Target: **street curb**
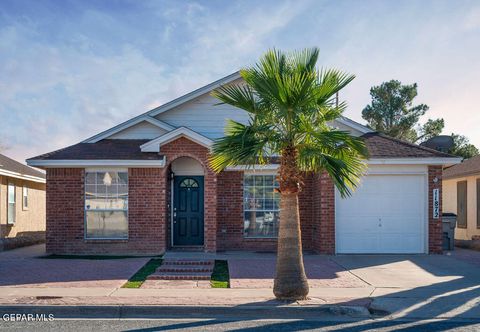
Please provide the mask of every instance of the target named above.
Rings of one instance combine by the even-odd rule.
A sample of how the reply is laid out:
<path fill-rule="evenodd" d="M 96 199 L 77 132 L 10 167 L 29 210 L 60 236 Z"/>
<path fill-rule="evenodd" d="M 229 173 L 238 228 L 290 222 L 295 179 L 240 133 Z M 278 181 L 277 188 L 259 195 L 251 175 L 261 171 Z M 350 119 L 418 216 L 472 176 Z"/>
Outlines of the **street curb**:
<path fill-rule="evenodd" d="M 53 314 L 55 318 L 99 318 L 110 319 L 133 318 L 214 318 L 237 318 L 241 317 L 256 318 L 283 318 L 287 317 L 304 318 L 324 316 L 346 316 L 358 318 L 366 318 L 371 317 L 369 310 L 363 306 L 341 306 L 337 305 L 301 306 L 161 306 L 163 305 L 151 306 L 107 305 L 89 306 L 39 305 L 0 305 L 0 320 L 4 315 L 19 314 Z"/>

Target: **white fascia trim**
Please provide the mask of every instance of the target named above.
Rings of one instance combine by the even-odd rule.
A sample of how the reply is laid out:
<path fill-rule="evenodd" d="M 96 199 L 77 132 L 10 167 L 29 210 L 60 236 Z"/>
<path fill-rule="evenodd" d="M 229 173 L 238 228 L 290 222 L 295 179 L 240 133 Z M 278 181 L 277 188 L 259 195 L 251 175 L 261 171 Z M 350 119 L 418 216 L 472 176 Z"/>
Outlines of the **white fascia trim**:
<path fill-rule="evenodd" d="M 143 168 L 141 167 L 163 168 L 165 165 L 165 156 L 161 159 L 157 160 L 31 160 L 27 161 L 27 165 L 48 168 L 56 168 L 63 167 L 76 168 L 99 167 L 138 167 Z"/>
<path fill-rule="evenodd" d="M 22 174 L 19 173 L 6 170 L 0 170 L 0 175 L 8 177 L 11 177 L 20 179 L 30 181 L 41 183 L 46 183 L 46 181 L 44 178 L 33 176 Z"/>
<path fill-rule="evenodd" d="M 243 165 L 231 166 L 226 168 L 225 171 L 249 171 L 253 172 L 258 171 L 275 171 L 281 166 L 278 164 L 268 164 L 266 165 Z"/>
<path fill-rule="evenodd" d="M 180 127 L 163 135 L 141 145 L 140 148 L 142 152 L 160 152 L 160 146 L 170 142 L 180 137 L 185 137 L 205 147 L 210 148 L 213 142 L 212 140 L 186 127 Z"/>
<path fill-rule="evenodd" d="M 374 158 L 366 160 L 367 164 L 378 165 L 409 165 L 413 164 L 420 165 L 452 165 L 460 163 L 462 159 L 460 158 L 451 158 L 446 157 L 442 158 L 383 158 L 385 159 L 379 158 Z"/>
<path fill-rule="evenodd" d="M 448 165 L 457 164 L 461 162 L 462 158 L 388 158 L 382 159 L 374 158 L 366 160 L 366 163 L 370 165 Z M 225 171 L 243 171 L 250 170 L 254 171 L 259 170 L 275 170 L 279 168 L 280 164 L 269 164 L 265 165 L 245 165 L 231 166 L 226 168 Z"/>
<path fill-rule="evenodd" d="M 167 111 L 182 104 L 194 99 L 211 91 L 221 86 L 229 83 L 241 77 L 239 71 L 236 72 L 202 87 L 189 93 L 182 96 L 171 101 L 152 110 L 148 112 L 148 116 L 149 115 L 153 117 L 157 115 Z"/>
<path fill-rule="evenodd" d="M 342 117 L 337 118 L 336 120 L 344 125 L 352 128 L 361 132 L 362 133 L 368 133 L 373 132 L 373 130 L 350 119 L 342 116 Z"/>
<path fill-rule="evenodd" d="M 150 123 L 162 129 L 169 131 L 173 130 L 176 128 L 160 120 L 156 119 L 144 114 L 122 123 L 110 129 L 100 133 L 81 142 L 84 143 L 95 143 L 114 134 L 133 126 L 141 122 L 145 121 Z"/>

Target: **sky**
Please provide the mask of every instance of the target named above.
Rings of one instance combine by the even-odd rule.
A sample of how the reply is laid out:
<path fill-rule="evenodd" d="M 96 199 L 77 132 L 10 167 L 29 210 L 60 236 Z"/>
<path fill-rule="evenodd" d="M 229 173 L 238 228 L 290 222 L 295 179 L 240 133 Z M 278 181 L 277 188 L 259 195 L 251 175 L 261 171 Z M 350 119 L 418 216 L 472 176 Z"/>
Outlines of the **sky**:
<path fill-rule="evenodd" d="M 480 108 L 477 100 L 480 92 L 480 1 L 443 0 L 391 1 L 340 1 L 302 0 L 290 1 L 268 0 L 217 1 L 77 0 L 0 0 L 0 146 L 4 147 L 3 153 L 23 162 L 27 158 L 74 144 L 170 100 L 252 64 L 268 49 L 274 47 L 286 51 L 315 46 L 320 48 L 319 67 L 336 68 L 356 75 L 356 79 L 341 92 L 340 98 L 348 102 L 345 116 L 362 123 L 361 111 L 370 101 L 369 88 L 391 79 L 397 79 L 405 84 L 418 83 L 418 95 L 414 103 L 425 103 L 431 108 L 421 120 L 443 117 L 446 124 L 444 134 L 459 133 L 467 136 L 471 142 L 480 147 Z"/>

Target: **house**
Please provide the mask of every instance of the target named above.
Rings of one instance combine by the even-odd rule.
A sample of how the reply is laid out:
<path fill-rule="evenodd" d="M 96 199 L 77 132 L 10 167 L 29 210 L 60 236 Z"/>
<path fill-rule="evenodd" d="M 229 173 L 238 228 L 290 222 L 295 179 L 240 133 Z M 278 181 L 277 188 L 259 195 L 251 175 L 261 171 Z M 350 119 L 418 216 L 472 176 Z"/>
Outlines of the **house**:
<path fill-rule="evenodd" d="M 227 105 L 220 105 L 209 93 L 219 85 L 242 83 L 239 74 L 234 73 L 67 148 L 29 159 L 27 164 L 47 169 L 47 250 L 51 253 L 66 254 L 105 253 L 155 254 L 178 248 L 211 252 L 227 250 L 276 250 L 279 212 L 279 196 L 275 192 L 278 164 L 273 163 L 248 169 L 244 166 L 232 167 L 219 174 L 214 173 L 208 166 L 209 149 L 214 139 L 223 136 L 226 119 L 246 121 L 248 117 L 245 112 Z M 305 187 L 299 196 L 303 249 L 324 253 L 440 253 L 442 244 L 441 203 L 442 167 L 461 161 L 450 155 L 388 137 L 346 118 L 340 118 L 332 125 L 364 138 L 370 154 L 368 173 L 363 179 L 361 185 L 351 198 L 341 199 L 332 182 L 325 174 L 308 174 L 305 179 Z"/>
<path fill-rule="evenodd" d="M 443 202 L 444 200 L 443 212 L 448 213 L 453 213 L 457 214 L 457 226 L 455 232 L 455 239 L 460 240 L 465 240 L 480 239 L 480 156 L 476 156 L 444 170 L 444 183 Z"/>
<path fill-rule="evenodd" d="M 41 172 L 18 162 L 4 155 L 0 154 L 0 251 L 6 249 L 33 244 L 45 241 L 46 214 L 45 209 L 45 202 L 46 184 L 45 175 Z"/>

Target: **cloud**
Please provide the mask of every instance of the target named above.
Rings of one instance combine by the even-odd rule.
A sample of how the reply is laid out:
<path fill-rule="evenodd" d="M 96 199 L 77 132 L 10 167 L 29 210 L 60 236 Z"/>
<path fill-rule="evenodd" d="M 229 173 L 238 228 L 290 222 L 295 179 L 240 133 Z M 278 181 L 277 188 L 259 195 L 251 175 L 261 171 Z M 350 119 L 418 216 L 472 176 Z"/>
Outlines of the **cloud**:
<path fill-rule="evenodd" d="M 7 128 L 0 136 L 10 148 L 8 153 L 20 160 L 72 144 L 117 124 L 195 88 L 236 70 L 255 54 L 264 50 L 262 43 L 274 30 L 284 27 L 306 7 L 287 2 L 272 9 L 268 6 L 238 7 L 242 15 L 235 15 L 235 8 L 230 8 L 228 15 L 195 3 L 177 4 L 167 6 L 155 2 L 148 5 L 155 14 L 157 25 L 148 27 L 148 23 L 153 17 L 147 17 L 143 35 L 138 30 L 123 23 L 128 17 L 116 16 L 111 12 L 102 12 L 90 7 L 80 10 L 72 22 L 55 22 L 55 17 L 42 17 L 49 24 L 44 26 L 28 15 L 7 17 L 8 24 L 0 27 L 0 77 L 9 77 L 0 81 L 0 115 Z M 157 47 L 181 50 L 179 57 L 173 58 Z"/>
<path fill-rule="evenodd" d="M 368 91 L 371 86 L 394 77 L 408 83 L 419 82 L 419 101 L 429 104 L 431 117 L 445 117 L 448 131 L 464 133 L 480 146 L 480 135 L 473 120 L 478 121 L 475 92 L 480 88 L 476 75 L 480 70 L 478 59 L 480 52 L 478 28 L 479 8 L 463 4 L 453 8 L 449 3 L 433 2 L 428 4 L 413 2 L 407 4 L 374 2 L 368 8 L 355 1 L 333 3 L 322 1 L 247 1 L 221 2 L 214 6 L 210 2 L 168 1 L 119 2 L 108 7 L 95 2 L 65 3 L 55 1 L 15 8 L 6 6 L 0 10 L 0 142 L 10 148 L 6 153 L 20 160 L 69 145 L 88 137 L 252 63 L 268 48 L 275 46 L 287 49 L 316 45 L 321 47 L 321 65 L 340 68 L 357 75 L 357 79 L 341 95 L 349 101 L 348 116 L 361 121 L 360 111 L 369 101 Z"/>

